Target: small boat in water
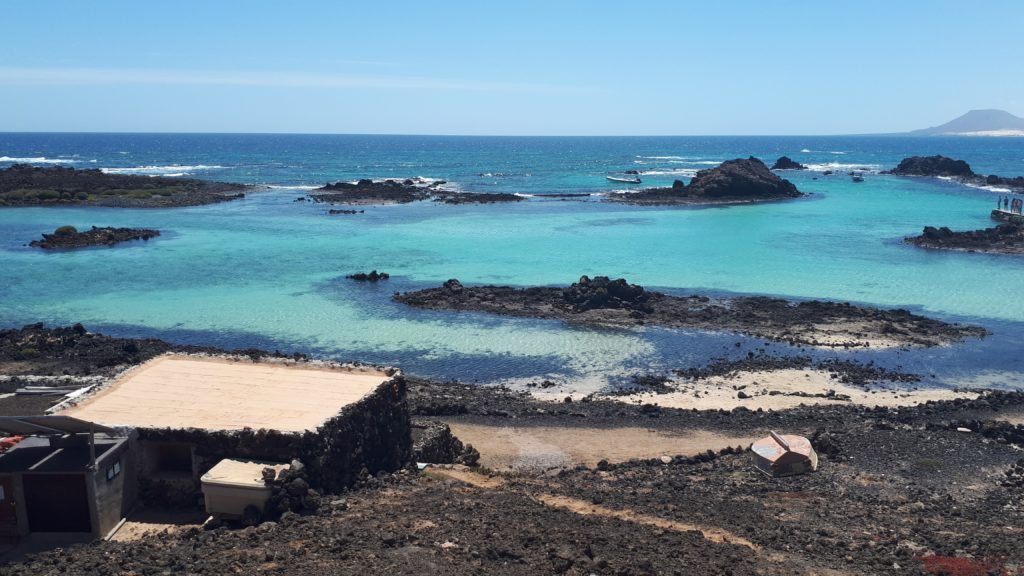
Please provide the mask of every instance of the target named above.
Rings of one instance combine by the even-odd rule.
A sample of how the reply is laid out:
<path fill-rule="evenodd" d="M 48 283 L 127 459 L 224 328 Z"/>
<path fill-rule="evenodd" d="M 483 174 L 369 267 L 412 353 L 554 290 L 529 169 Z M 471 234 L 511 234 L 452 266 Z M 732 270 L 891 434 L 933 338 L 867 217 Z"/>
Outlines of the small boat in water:
<path fill-rule="evenodd" d="M 637 184 L 641 183 L 641 179 L 639 177 L 631 178 L 627 178 L 610 176 L 606 176 L 607 180 L 612 182 Z"/>
<path fill-rule="evenodd" d="M 853 182 L 863 182 L 864 180 L 863 176 L 859 173 L 855 172 L 851 173 L 851 178 Z"/>

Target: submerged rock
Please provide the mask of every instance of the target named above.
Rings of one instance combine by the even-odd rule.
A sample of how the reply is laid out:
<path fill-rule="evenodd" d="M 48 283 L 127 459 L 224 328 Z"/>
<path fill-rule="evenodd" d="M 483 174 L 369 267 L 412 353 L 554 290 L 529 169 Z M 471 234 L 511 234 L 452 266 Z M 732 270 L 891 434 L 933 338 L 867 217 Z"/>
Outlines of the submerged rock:
<path fill-rule="evenodd" d="M 390 275 L 385 272 L 380 272 L 373 270 L 369 273 L 365 273 L 361 272 L 345 276 L 346 278 L 361 282 L 376 282 L 389 279 Z"/>

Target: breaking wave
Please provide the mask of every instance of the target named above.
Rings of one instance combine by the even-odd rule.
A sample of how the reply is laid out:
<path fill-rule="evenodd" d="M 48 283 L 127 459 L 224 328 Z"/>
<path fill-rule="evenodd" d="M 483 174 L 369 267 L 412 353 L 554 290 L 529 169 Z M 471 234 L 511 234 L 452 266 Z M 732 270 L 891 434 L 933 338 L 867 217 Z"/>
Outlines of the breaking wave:
<path fill-rule="evenodd" d="M 129 174 L 153 176 L 174 177 L 179 177 L 186 176 L 198 171 L 203 171 L 216 170 L 225 168 L 224 166 L 214 165 L 167 165 L 163 166 L 153 165 L 148 166 L 144 166 L 113 168 L 101 168 L 101 171 L 108 174 Z"/>
<path fill-rule="evenodd" d="M 37 164 L 50 164 L 73 163 L 80 163 L 84 161 L 71 158 L 56 158 L 56 159 L 44 157 L 20 157 L 0 156 L 0 162 L 24 163 Z M 95 159 L 88 162 L 95 163 Z"/>

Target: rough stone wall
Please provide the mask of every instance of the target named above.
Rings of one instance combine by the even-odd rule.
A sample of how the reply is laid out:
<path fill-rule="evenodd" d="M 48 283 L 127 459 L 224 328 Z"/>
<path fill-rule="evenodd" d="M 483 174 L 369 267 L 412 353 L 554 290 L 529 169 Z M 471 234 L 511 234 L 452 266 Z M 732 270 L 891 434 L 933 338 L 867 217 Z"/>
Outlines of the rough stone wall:
<path fill-rule="evenodd" d="M 406 397 L 406 382 L 402 376 L 396 376 L 359 402 L 344 408 L 340 414 L 324 423 L 315 433 L 306 433 L 303 438 L 303 450 L 299 459 L 306 465 L 311 484 L 325 492 L 339 492 L 355 484 L 361 475 L 400 469 L 410 461 L 412 451 L 411 426 Z"/>
<path fill-rule="evenodd" d="M 406 400 L 406 382 L 401 376 L 395 376 L 358 402 L 343 408 L 339 414 L 323 423 L 316 431 L 301 433 L 282 432 L 268 429 L 232 431 L 212 431 L 197 429 L 139 429 L 139 440 L 144 443 L 185 443 L 193 446 L 193 464 L 195 477 L 190 489 L 179 481 L 163 481 L 158 478 L 140 478 L 140 498 L 147 503 L 180 506 L 197 502 L 200 495 L 199 478 L 223 458 L 233 458 L 287 462 L 296 459 L 305 464 L 311 485 L 325 492 L 339 492 L 353 486 L 362 475 L 399 469 L 410 461 L 411 453 L 410 422 Z"/>

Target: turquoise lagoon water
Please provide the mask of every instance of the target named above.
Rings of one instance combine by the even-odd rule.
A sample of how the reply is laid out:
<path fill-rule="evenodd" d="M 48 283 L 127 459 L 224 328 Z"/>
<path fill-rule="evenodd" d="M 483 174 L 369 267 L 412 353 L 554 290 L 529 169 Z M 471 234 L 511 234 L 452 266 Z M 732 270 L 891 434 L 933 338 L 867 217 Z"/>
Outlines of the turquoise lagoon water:
<path fill-rule="evenodd" d="M 451 277 L 466 283 L 564 285 L 584 274 L 606 274 L 672 292 L 764 294 L 796 298 L 822 298 L 909 309 L 949 320 L 984 324 L 995 333 L 990 338 L 932 350 L 814 352 L 822 356 L 852 357 L 925 373 L 931 385 L 1024 385 L 1024 260 L 1015 257 L 926 251 L 899 242 L 929 224 L 969 230 L 989 226 L 988 214 L 1000 192 L 931 179 L 898 178 L 874 173 L 910 155 L 940 153 L 967 160 L 979 173 L 1024 174 L 1024 141 L 1013 139 L 798 138 L 460 138 L 456 137 L 0 134 L 0 164 L 25 161 L 146 174 L 173 174 L 265 184 L 271 187 L 229 204 L 169 210 L 121 210 L 97 208 L 25 208 L 0 210 L 0 327 L 40 321 L 52 324 L 82 322 L 91 329 L 120 335 L 155 336 L 188 343 L 310 351 L 320 356 L 395 364 L 414 374 L 491 383 L 554 377 L 588 390 L 615 383 L 630 374 L 704 364 L 709 357 L 738 355 L 765 348 L 784 354 L 807 352 L 736 335 L 660 329 L 602 329 L 575 327 L 556 322 L 408 309 L 389 300 L 392 292 L 434 286 Z M 812 171 L 783 173 L 811 198 L 772 204 L 703 209 L 634 207 L 601 201 L 602 195 L 575 201 L 543 197 L 552 193 L 617 193 L 603 175 L 628 169 L 642 170 L 645 185 L 667 184 L 729 158 L 753 155 L 772 161 L 782 153 L 814 167 Z M 373 207 L 355 216 L 327 216 L 325 206 L 293 201 L 311 187 L 327 180 L 417 176 L 446 180 L 455 190 L 519 192 L 531 197 L 518 205 L 445 206 L 428 203 Z M 155 227 L 165 234 L 157 240 L 107 249 L 46 253 L 23 246 L 43 232 L 64 224 Z M 343 275 L 373 268 L 390 272 L 393 279 L 375 286 L 346 281 Z M 854 184 L 845 172 L 867 168 L 867 182 Z"/>

